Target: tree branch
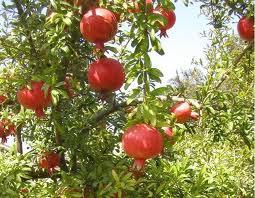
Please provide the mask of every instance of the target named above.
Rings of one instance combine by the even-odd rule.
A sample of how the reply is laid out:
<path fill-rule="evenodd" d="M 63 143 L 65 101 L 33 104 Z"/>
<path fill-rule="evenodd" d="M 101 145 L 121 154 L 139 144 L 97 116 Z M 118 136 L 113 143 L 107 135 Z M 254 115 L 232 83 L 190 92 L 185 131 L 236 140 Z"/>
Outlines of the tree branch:
<path fill-rule="evenodd" d="M 139 104 L 143 102 L 143 100 L 139 99 L 128 104 L 127 101 L 122 102 L 118 104 L 114 104 L 107 109 L 101 110 L 100 110 L 94 114 L 88 122 L 87 122 L 85 127 L 80 131 L 83 133 L 87 133 L 90 129 L 95 127 L 98 123 L 99 122 L 109 115 L 122 109 L 123 108 L 132 106 L 136 106 Z M 201 107 L 197 100 L 191 99 L 187 99 L 174 96 L 169 97 L 175 102 L 186 101 L 193 105 L 198 109 L 202 108 Z M 164 100 L 168 100 L 168 97 L 164 96 L 158 96 L 158 99 Z"/>
<path fill-rule="evenodd" d="M 20 124 L 17 128 L 16 133 L 16 138 L 17 152 L 21 154 L 23 153 L 22 143 L 21 134 L 21 126 Z"/>
<path fill-rule="evenodd" d="M 61 178 L 61 174 L 59 173 L 55 173 L 52 175 L 51 175 L 46 171 L 36 171 L 36 172 L 32 170 L 28 172 L 27 173 L 26 175 L 30 178 L 22 178 L 23 181 L 32 180 L 39 179 L 50 178 L 54 179 L 59 178 Z"/>
<path fill-rule="evenodd" d="M 131 102 L 133 103 L 128 104 L 127 101 L 118 104 L 114 104 L 107 109 L 98 111 L 98 112 L 93 115 L 90 120 L 86 125 L 81 131 L 83 132 L 81 133 L 85 133 L 90 129 L 96 126 L 97 123 L 106 117 L 115 112 L 120 110 L 121 109 L 125 107 L 131 106 L 135 106 L 143 101 L 136 101 Z"/>

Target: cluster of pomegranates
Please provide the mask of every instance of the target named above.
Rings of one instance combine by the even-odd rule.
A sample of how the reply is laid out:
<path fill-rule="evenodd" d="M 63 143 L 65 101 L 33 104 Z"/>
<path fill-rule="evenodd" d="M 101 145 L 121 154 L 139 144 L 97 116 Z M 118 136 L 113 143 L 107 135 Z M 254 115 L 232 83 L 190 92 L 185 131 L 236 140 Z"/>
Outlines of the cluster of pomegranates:
<path fill-rule="evenodd" d="M 3 143 L 7 142 L 7 137 L 11 135 L 15 135 L 16 131 L 16 129 L 15 125 L 10 122 L 10 120 L 6 119 L 2 119 L 0 122 L 0 138 L 1 138 Z"/>
<path fill-rule="evenodd" d="M 131 170 L 138 171 L 142 171 L 144 168 L 146 160 L 157 156 L 162 153 L 163 149 L 163 138 L 160 132 L 155 128 L 147 124 L 141 123 L 143 124 L 137 124 L 127 129 L 124 133 L 122 137 L 122 145 L 125 153 L 130 157 L 134 158 L 134 162 Z M 178 102 L 172 106 L 169 110 L 169 112 L 174 114 L 177 123 L 182 123 L 186 122 L 191 119 L 197 120 L 199 115 L 194 111 L 192 117 L 192 112 L 190 104 L 187 102 Z M 174 144 L 175 142 L 173 138 L 174 137 L 174 133 L 171 127 L 163 128 L 166 138 L 171 142 L 169 143 Z"/>
<path fill-rule="evenodd" d="M 94 7 L 84 14 L 81 20 L 80 25 L 80 29 L 81 33 L 86 40 L 95 44 L 95 48 L 103 51 L 104 47 L 104 43 L 110 41 L 115 36 L 117 32 L 118 24 L 117 14 L 110 11 L 104 8 L 94 8 Z M 110 92 L 115 91 L 121 88 L 125 80 L 125 75 L 123 67 L 119 61 L 106 57 L 102 57 L 98 60 L 97 60 L 89 65 L 87 74 L 88 82 L 91 88 L 98 92 L 102 93 L 106 93 Z M 167 25 L 160 25 L 161 35 L 166 35 L 166 30 L 170 28 L 174 25 L 175 21 L 175 13 L 171 10 L 165 10 L 158 5 L 154 11 L 151 0 L 146 0 L 146 5 L 150 3 L 149 10 L 155 14 L 159 14 L 163 16 L 167 19 Z M 136 3 L 133 1 L 136 9 L 128 11 L 136 13 L 141 11 L 141 5 Z"/>
<path fill-rule="evenodd" d="M 118 21 L 114 13 L 106 9 L 102 8 L 93 8 L 84 14 L 80 23 L 80 29 L 82 34 L 85 39 L 95 44 L 97 49 L 103 50 L 104 46 L 104 43 L 112 39 L 116 35 L 117 31 Z M 103 56 L 94 62 L 89 65 L 87 74 L 88 82 L 91 88 L 98 92 L 102 93 L 106 93 L 114 91 L 120 89 L 123 84 L 125 80 L 125 74 L 124 69 L 122 65 L 119 61 L 109 58 Z"/>

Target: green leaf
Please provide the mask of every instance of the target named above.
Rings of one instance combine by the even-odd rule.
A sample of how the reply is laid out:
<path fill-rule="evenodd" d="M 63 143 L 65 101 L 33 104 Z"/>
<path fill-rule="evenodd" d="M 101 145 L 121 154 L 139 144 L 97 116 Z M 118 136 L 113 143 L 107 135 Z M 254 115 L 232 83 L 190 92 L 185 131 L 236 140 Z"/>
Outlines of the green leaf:
<path fill-rule="evenodd" d="M 169 91 L 170 90 L 166 87 L 161 87 L 157 88 L 151 91 L 151 95 L 156 96 L 163 95 L 167 95 Z"/>
<path fill-rule="evenodd" d="M 68 26 L 70 26 L 72 23 L 71 19 L 69 18 L 63 18 L 63 22 Z"/>
<path fill-rule="evenodd" d="M 112 175 L 115 181 L 118 183 L 120 182 L 119 178 L 116 172 L 114 171 L 116 170 L 112 170 Z"/>

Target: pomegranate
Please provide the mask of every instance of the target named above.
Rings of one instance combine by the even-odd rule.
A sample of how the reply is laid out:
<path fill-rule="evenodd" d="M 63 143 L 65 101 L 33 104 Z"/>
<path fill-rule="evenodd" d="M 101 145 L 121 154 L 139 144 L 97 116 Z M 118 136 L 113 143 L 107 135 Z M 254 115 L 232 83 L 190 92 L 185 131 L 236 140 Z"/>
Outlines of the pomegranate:
<path fill-rule="evenodd" d="M 189 120 L 191 115 L 191 107 L 189 103 L 185 102 L 180 102 L 176 103 L 171 109 L 170 107 L 170 112 L 175 114 L 176 122 L 179 123 L 183 123 Z"/>
<path fill-rule="evenodd" d="M 121 64 L 116 60 L 109 58 L 102 58 L 90 64 L 89 66 L 87 75 L 89 84 L 93 89 L 99 92 L 104 93 L 115 91 L 121 88 L 125 80 L 125 75 L 124 70 Z"/>
<path fill-rule="evenodd" d="M 3 95 L 0 95 L 0 104 L 4 103 L 7 99 L 7 97 Z"/>
<path fill-rule="evenodd" d="M 174 133 L 172 128 L 170 127 L 163 127 L 164 133 L 165 131 L 165 136 L 166 136 L 170 143 L 171 144 L 175 144 L 174 137 Z"/>
<path fill-rule="evenodd" d="M 246 41 L 253 41 L 254 39 L 254 17 L 244 17 L 246 16 L 242 17 L 239 21 L 237 25 L 237 29 L 239 34 L 241 38 L 242 39 Z"/>
<path fill-rule="evenodd" d="M 127 10 L 129 11 L 127 12 L 132 13 L 140 13 L 142 9 L 142 5 L 139 3 L 135 2 L 135 0 L 132 0 L 129 4 L 132 8 Z M 146 10 L 149 12 L 152 12 L 153 10 L 153 4 L 152 0 L 146 0 L 145 2 L 146 6 Z"/>
<path fill-rule="evenodd" d="M 26 87 L 25 87 L 18 91 L 17 96 L 18 102 L 23 106 L 26 108 L 34 110 L 37 116 L 38 117 L 42 117 L 45 115 L 43 109 L 51 104 L 51 90 L 49 87 L 48 92 L 46 96 L 44 92 L 42 89 L 44 82 L 42 81 L 33 81 L 31 82 L 32 88 L 31 90 Z"/>
<path fill-rule="evenodd" d="M 0 121 L 0 138 L 1 138 L 3 143 L 7 142 L 7 137 L 11 135 L 13 135 L 17 132 L 16 131 L 15 125 L 11 123 L 8 119 L 2 119 L 2 121 Z"/>
<path fill-rule="evenodd" d="M 59 166 L 60 164 L 60 157 L 58 153 L 54 152 L 45 152 L 41 158 L 39 162 L 39 166 L 44 169 L 47 169 L 50 174 L 54 171 L 55 167 Z"/>
<path fill-rule="evenodd" d="M 153 12 L 154 14 L 158 14 L 162 16 L 167 20 L 167 24 L 165 25 L 158 24 L 159 27 L 161 31 L 160 36 L 160 37 L 165 36 L 163 37 L 167 37 L 167 35 L 166 31 L 171 28 L 172 28 L 176 21 L 176 16 L 173 10 L 166 10 L 159 6 L 157 6 L 155 10 Z"/>
<path fill-rule="evenodd" d="M 117 29 L 118 23 L 114 13 L 106 9 L 102 8 L 93 8 L 83 15 L 82 19 L 80 23 L 80 29 L 81 33 L 85 39 L 91 42 L 95 43 L 97 49 L 101 49 L 101 51 L 104 47 L 104 43 L 111 40 L 115 35 L 117 33 Z"/>
<path fill-rule="evenodd" d="M 193 112 L 192 110 L 191 115 L 191 119 L 195 120 L 196 122 L 199 118 L 199 114 L 197 112 Z"/>
<path fill-rule="evenodd" d="M 156 129 L 149 125 L 145 124 L 136 124 L 126 130 L 122 138 L 122 145 L 124 150 L 127 155 L 135 159 L 132 169 L 137 170 L 143 170 L 145 163 L 146 159 L 154 158 L 155 157 L 161 153 L 163 149 L 163 140 L 161 134 Z"/>

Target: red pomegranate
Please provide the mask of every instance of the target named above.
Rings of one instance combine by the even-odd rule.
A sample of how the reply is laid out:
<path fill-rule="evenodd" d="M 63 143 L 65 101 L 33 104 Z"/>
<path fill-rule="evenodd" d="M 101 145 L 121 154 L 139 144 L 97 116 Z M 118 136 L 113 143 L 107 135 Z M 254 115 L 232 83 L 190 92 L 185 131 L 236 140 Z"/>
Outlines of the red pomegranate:
<path fill-rule="evenodd" d="M 124 150 L 127 155 L 135 159 L 133 166 L 133 169 L 141 170 L 144 168 L 146 159 L 154 158 L 155 157 L 161 153 L 163 149 L 163 140 L 161 134 L 156 129 L 149 125 L 145 124 L 136 124 L 126 130 L 122 138 L 122 145 Z"/>
<path fill-rule="evenodd" d="M 54 152 L 45 152 L 41 158 L 40 157 L 39 165 L 41 168 L 46 169 L 48 170 L 50 174 L 54 171 L 55 168 L 60 165 L 60 157 L 58 153 Z"/>
<path fill-rule="evenodd" d="M 154 14 L 158 14 L 163 16 L 167 20 L 167 24 L 165 25 L 158 24 L 159 27 L 161 31 L 160 36 L 160 37 L 165 36 L 163 37 L 167 37 L 167 35 L 166 31 L 171 28 L 172 28 L 176 21 L 176 16 L 173 10 L 166 10 L 159 6 L 157 6 L 155 10 L 153 12 Z"/>
<path fill-rule="evenodd" d="M 43 109 L 51 104 L 51 90 L 49 87 L 48 92 L 45 96 L 44 90 L 43 92 L 42 88 L 45 82 L 41 81 L 32 81 L 31 84 L 31 90 L 26 87 L 25 87 L 18 91 L 17 96 L 18 102 L 23 106 L 26 108 L 34 110 L 37 116 L 38 117 L 42 117 L 45 115 Z"/>
<path fill-rule="evenodd" d="M 3 95 L 0 95 L 0 104 L 4 103 L 7 99 L 7 97 Z"/>
<path fill-rule="evenodd" d="M 163 127 L 163 129 L 168 140 L 169 140 L 170 144 L 175 144 L 174 137 L 174 133 L 172 128 L 170 127 Z"/>
<path fill-rule="evenodd" d="M 109 58 L 102 58 L 90 64 L 89 66 L 87 75 L 89 84 L 93 89 L 99 92 L 104 93 L 115 91 L 121 88 L 125 80 L 125 75 L 124 70 L 121 64 L 116 60 Z"/>
<path fill-rule="evenodd" d="M 2 119 L 2 121 L 0 121 L 0 138 L 1 138 L 3 143 L 7 142 L 7 137 L 11 135 L 15 135 L 16 131 L 16 129 L 15 125 L 11 123 L 8 119 Z"/>
<path fill-rule="evenodd" d="M 191 119 L 195 120 L 196 122 L 199 118 L 199 114 L 197 112 L 193 112 L 192 110 L 191 115 Z"/>
<path fill-rule="evenodd" d="M 135 2 L 135 0 L 131 0 L 131 2 L 127 3 L 133 8 L 128 9 L 128 12 L 131 13 L 140 13 L 142 10 L 142 5 L 139 3 Z M 147 0 L 145 1 L 147 12 L 152 12 L 153 10 L 153 4 L 152 0 Z"/>
<path fill-rule="evenodd" d="M 237 29 L 239 34 L 241 38 L 242 39 L 246 41 L 253 41 L 254 39 L 254 17 L 244 17 L 246 16 L 242 17 L 239 21 L 237 25 Z"/>
<path fill-rule="evenodd" d="M 189 103 L 185 102 L 180 102 L 176 103 L 171 109 L 170 107 L 170 112 L 175 114 L 176 122 L 179 123 L 183 123 L 189 120 L 191 115 L 191 107 Z"/>
<path fill-rule="evenodd" d="M 95 43 L 97 49 L 104 49 L 104 43 L 111 40 L 115 35 L 117 33 L 117 29 L 118 23 L 114 13 L 106 9 L 102 8 L 94 8 L 85 13 L 80 23 L 80 30 L 84 38 L 89 41 Z"/>

